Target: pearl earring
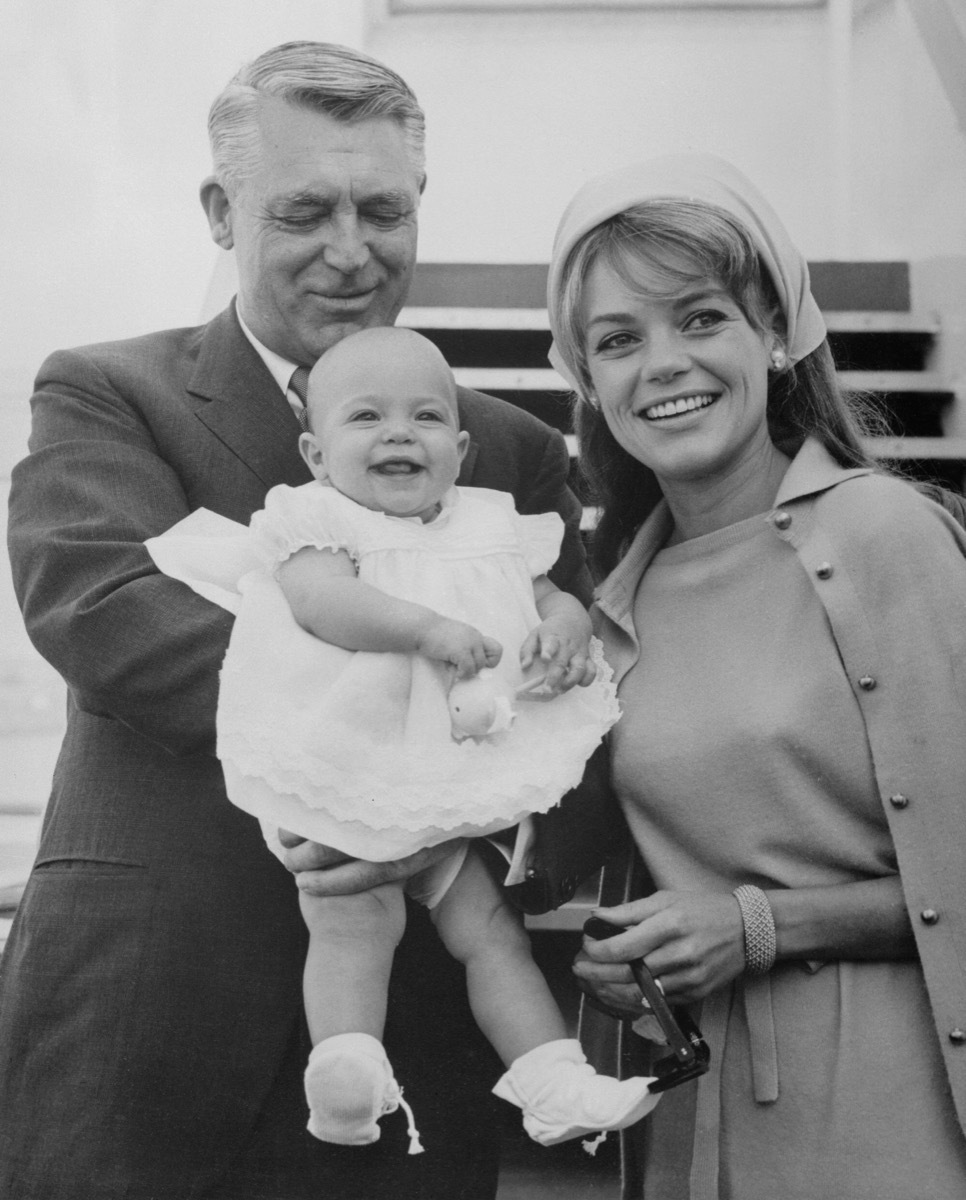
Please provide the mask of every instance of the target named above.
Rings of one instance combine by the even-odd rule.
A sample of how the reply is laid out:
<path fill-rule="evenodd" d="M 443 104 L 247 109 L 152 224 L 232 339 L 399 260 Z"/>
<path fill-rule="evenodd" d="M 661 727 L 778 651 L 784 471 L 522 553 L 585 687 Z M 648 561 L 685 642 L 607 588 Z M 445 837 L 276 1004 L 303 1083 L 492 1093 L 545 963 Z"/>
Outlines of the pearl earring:
<path fill-rule="evenodd" d="M 784 369 L 787 365 L 787 357 L 785 351 L 780 348 L 776 348 L 771 353 L 770 357 L 773 370 L 780 371 Z"/>

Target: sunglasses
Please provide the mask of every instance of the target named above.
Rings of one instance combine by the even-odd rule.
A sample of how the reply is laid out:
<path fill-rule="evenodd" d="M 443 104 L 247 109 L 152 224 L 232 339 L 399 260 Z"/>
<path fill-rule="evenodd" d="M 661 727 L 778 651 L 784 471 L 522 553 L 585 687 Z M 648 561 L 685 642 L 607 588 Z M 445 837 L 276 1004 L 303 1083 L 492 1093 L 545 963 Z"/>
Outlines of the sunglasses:
<path fill-rule="evenodd" d="M 648 1090 L 652 1093 L 659 1093 L 702 1075 L 709 1070 L 710 1052 L 697 1025 L 683 1007 L 668 1005 L 661 987 L 644 963 L 643 958 L 637 958 L 627 963 L 647 1005 L 648 1014 L 655 1018 L 671 1053 L 655 1062 L 651 1068 L 655 1078 Z M 583 934 L 594 940 L 603 940 L 615 936 L 625 930 L 598 918 L 591 918 L 583 925 Z"/>

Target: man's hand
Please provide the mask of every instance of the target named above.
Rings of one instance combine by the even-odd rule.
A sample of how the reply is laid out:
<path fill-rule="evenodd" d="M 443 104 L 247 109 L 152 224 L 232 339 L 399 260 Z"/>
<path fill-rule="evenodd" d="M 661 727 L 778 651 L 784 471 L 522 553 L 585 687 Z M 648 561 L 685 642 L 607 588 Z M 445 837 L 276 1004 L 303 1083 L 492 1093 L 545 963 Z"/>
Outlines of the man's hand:
<path fill-rule="evenodd" d="M 449 842 L 418 851 L 406 858 L 376 863 L 350 858 L 338 850 L 300 838 L 280 829 L 278 838 L 286 849 L 285 864 L 296 876 L 296 883 L 302 892 L 319 897 L 353 894 L 365 891 L 384 884 L 407 879 L 446 857 L 453 851 Z"/>

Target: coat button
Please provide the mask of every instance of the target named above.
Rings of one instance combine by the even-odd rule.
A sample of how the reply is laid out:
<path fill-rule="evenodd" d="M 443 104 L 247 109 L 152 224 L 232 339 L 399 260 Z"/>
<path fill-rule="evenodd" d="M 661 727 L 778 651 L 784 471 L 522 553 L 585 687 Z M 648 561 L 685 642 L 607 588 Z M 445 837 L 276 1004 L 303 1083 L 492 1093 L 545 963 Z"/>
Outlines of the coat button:
<path fill-rule="evenodd" d="M 927 908 L 922 911 L 920 915 L 922 921 L 925 925 L 930 926 L 937 924 L 940 918 L 938 913 L 935 909 Z"/>
<path fill-rule="evenodd" d="M 908 798 L 901 794 L 898 793 L 893 795 L 889 799 L 890 803 L 894 808 L 899 810 L 907 808 L 909 804 Z"/>
<path fill-rule="evenodd" d="M 831 564 L 827 562 L 822 562 L 816 569 L 816 574 L 819 579 L 826 580 L 832 576 L 833 572 L 833 568 Z"/>
<path fill-rule="evenodd" d="M 958 1046 L 966 1044 L 966 1031 L 957 1027 L 950 1031 L 948 1036 L 951 1043 Z"/>
<path fill-rule="evenodd" d="M 859 678 L 858 684 L 861 689 L 865 691 L 871 691 L 877 686 L 877 682 L 874 677 L 866 675 Z"/>
<path fill-rule="evenodd" d="M 792 517 L 787 511 L 780 511 L 774 515 L 773 520 L 774 525 L 780 530 L 785 530 L 789 528 L 792 522 Z"/>

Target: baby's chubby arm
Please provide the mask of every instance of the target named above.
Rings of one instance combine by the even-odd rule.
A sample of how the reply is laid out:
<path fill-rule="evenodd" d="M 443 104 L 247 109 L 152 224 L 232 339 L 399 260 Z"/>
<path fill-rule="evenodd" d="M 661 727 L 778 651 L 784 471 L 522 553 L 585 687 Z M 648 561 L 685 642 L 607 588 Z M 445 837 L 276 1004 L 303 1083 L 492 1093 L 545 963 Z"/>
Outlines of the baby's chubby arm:
<path fill-rule="evenodd" d="M 468 624 L 447 618 L 425 606 L 393 597 L 359 579 L 354 565 L 347 552 L 305 547 L 283 562 L 276 575 L 298 625 L 322 640 L 347 649 L 380 652 L 415 653 L 453 666 L 458 677 L 472 676 L 482 668 L 496 666 L 503 651 L 499 643 Z"/>
<path fill-rule="evenodd" d="M 520 656 L 521 665 L 525 670 L 537 660 L 547 664 L 546 687 L 553 692 L 563 692 L 575 686 L 588 686 L 596 678 L 596 668 L 590 658 L 589 645 L 592 629 L 589 615 L 576 598 L 556 588 L 546 576 L 540 576 L 533 582 L 535 601 L 542 622 L 528 636 L 521 647 Z"/>

